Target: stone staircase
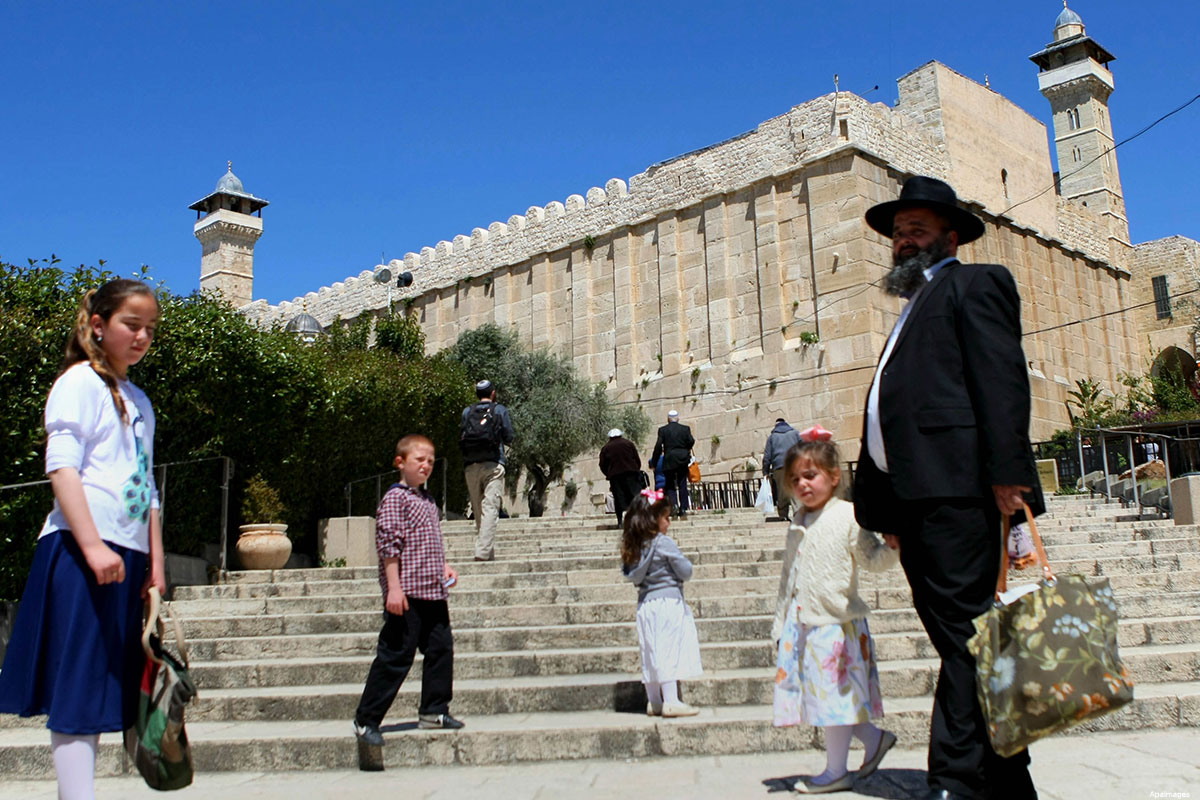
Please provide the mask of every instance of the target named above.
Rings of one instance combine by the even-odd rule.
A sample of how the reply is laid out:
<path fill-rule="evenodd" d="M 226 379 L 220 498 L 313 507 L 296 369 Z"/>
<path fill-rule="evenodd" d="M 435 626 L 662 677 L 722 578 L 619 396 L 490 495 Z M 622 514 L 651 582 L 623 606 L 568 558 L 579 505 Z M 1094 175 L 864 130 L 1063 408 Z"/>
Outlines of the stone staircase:
<path fill-rule="evenodd" d="M 494 563 L 472 561 L 473 525 L 459 521 L 444 524 L 449 559 L 461 572 L 450 601 L 456 644 L 454 713 L 468 724 L 459 732 L 416 730 L 420 658 L 384 725 L 386 765 L 482 764 L 545 760 L 746 753 L 812 748 L 820 743 L 812 728 L 773 729 L 771 722 L 773 655 L 768 639 L 786 526 L 748 510 L 696 513 L 670 530 L 697 567 L 684 592 L 697 618 L 705 675 L 684 685 L 684 699 L 704 709 L 698 717 L 670 721 L 645 717 L 634 623 L 636 591 L 620 578 L 611 516 L 503 520 Z M 379 589 L 374 568 L 232 573 L 221 585 L 178 588 L 173 606 L 184 621 L 200 695 L 189 710 L 188 725 L 198 771 L 354 769 L 357 755 L 350 724 L 381 623 Z M 1200 528 L 1137 518 L 1115 505 L 1078 497 L 1055 497 L 1040 525 L 1055 570 L 1109 576 L 1120 601 L 1122 655 L 1137 681 L 1135 703 L 1089 726 L 1106 730 L 1200 726 Z M 907 746 L 924 745 L 938 660 L 916 617 L 903 574 L 898 569 L 862 576 L 862 594 L 871 606 L 887 718 L 883 722 Z M 0 716 L 0 777 L 39 778 L 53 775 L 44 720 L 25 720 Z M 102 737 L 98 774 L 128 772 L 116 735 Z M 1030 581 L 1032 575 L 1016 573 L 1012 582 Z"/>

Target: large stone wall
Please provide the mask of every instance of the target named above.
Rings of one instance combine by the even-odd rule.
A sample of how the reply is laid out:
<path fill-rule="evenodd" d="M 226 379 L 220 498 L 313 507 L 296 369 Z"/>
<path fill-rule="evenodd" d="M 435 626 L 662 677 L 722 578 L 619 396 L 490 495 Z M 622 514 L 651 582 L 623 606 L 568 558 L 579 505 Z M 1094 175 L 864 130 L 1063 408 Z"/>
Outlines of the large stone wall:
<path fill-rule="evenodd" d="M 1053 184 L 1045 128 L 1004 98 L 935 62 L 904 77 L 896 110 L 844 93 L 816 98 L 731 140 L 655 165 L 637 176 L 539 207 L 404 257 L 416 283 L 401 299 L 420 318 L 430 352 L 451 344 L 461 332 L 489 321 L 515 327 L 527 344 L 566 354 L 587 377 L 605 384 L 613 400 L 640 404 L 657 423 L 674 406 L 693 429 L 706 474 L 735 470 L 759 455 L 776 416 L 801 424 L 819 422 L 835 432 L 849 458 L 855 457 L 865 395 L 879 353 L 901 306 L 874 286 L 890 267 L 890 242 L 866 228 L 862 216 L 871 205 L 896 197 L 903 179 L 918 172 L 948 179 L 988 223 L 988 235 L 959 251 L 961 259 L 1008 264 L 1020 286 L 1034 400 L 1033 437 L 1042 438 L 1066 424 L 1065 393 L 1079 377 L 1110 379 L 1138 365 L 1138 343 L 1130 316 L 1102 314 L 1129 304 L 1130 272 L 1107 264 L 1106 232 L 1082 210 L 1058 201 L 1052 191 L 1001 216 L 1013 201 Z M 244 311 L 264 324 L 284 322 L 303 309 L 326 325 L 384 308 L 388 294 L 367 272 L 275 308 L 259 301 Z M 600 487 L 592 456 L 581 460 L 575 477 Z"/>
<path fill-rule="evenodd" d="M 1133 256 L 1133 271 L 1138 277 L 1133 302 L 1138 306 L 1136 310 L 1137 328 L 1146 336 L 1146 356 L 1153 359 L 1167 347 L 1178 347 L 1190 354 L 1197 352 L 1192 328 L 1196 321 L 1200 298 L 1196 292 L 1200 287 L 1200 242 L 1181 236 L 1173 236 L 1136 245 Z M 1154 301 L 1153 279 L 1157 276 L 1165 276 L 1171 297 L 1171 316 L 1159 319 Z"/>

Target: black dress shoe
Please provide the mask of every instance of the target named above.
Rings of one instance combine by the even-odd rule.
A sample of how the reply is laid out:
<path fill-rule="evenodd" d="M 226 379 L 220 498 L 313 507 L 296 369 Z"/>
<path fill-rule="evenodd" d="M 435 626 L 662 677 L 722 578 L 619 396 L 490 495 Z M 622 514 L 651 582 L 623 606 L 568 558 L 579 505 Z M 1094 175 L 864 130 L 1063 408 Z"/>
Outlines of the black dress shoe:
<path fill-rule="evenodd" d="M 928 793 L 923 798 L 923 800 L 970 800 L 972 799 L 962 794 L 943 789 L 930 789 Z"/>

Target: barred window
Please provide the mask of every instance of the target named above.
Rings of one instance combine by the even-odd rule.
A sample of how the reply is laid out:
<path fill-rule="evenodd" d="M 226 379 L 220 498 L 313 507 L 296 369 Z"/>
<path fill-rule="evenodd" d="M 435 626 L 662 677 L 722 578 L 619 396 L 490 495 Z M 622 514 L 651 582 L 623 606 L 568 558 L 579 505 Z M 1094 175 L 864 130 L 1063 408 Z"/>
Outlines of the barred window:
<path fill-rule="evenodd" d="M 1158 319 L 1170 318 L 1172 316 L 1170 295 L 1167 280 L 1167 276 L 1161 275 L 1153 277 L 1152 282 L 1156 312 Z"/>

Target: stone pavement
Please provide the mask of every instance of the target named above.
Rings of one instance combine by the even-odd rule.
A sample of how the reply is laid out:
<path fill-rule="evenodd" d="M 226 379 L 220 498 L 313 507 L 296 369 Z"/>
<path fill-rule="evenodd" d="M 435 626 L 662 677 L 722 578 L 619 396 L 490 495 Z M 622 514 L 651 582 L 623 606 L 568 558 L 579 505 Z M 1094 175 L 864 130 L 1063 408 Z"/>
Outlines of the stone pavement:
<path fill-rule="evenodd" d="M 314 772 L 218 772 L 199 775 L 194 785 L 174 795 L 182 799 L 219 797 L 223 800 L 277 800 L 363 798 L 401 793 L 405 800 L 462 800 L 469 797 L 490 800 L 627 800 L 632 795 L 649 800 L 718 800 L 781 797 L 799 775 L 821 771 L 823 755 L 810 750 L 802 752 L 616 760 L 559 761 L 529 764 L 401 768 L 378 773 L 338 770 Z M 1117 800 L 1200 797 L 1200 729 L 1182 729 L 1057 736 L 1033 746 L 1033 773 L 1042 800 Z M 925 750 L 895 748 L 877 774 L 837 797 L 916 800 L 925 786 Z M 136 776 L 98 779 L 97 800 L 160 798 L 164 795 L 147 788 Z M 0 781 L 0 800 L 55 800 L 56 790 L 53 780 Z M 851 766 L 861 758 L 861 751 L 851 751 Z"/>

